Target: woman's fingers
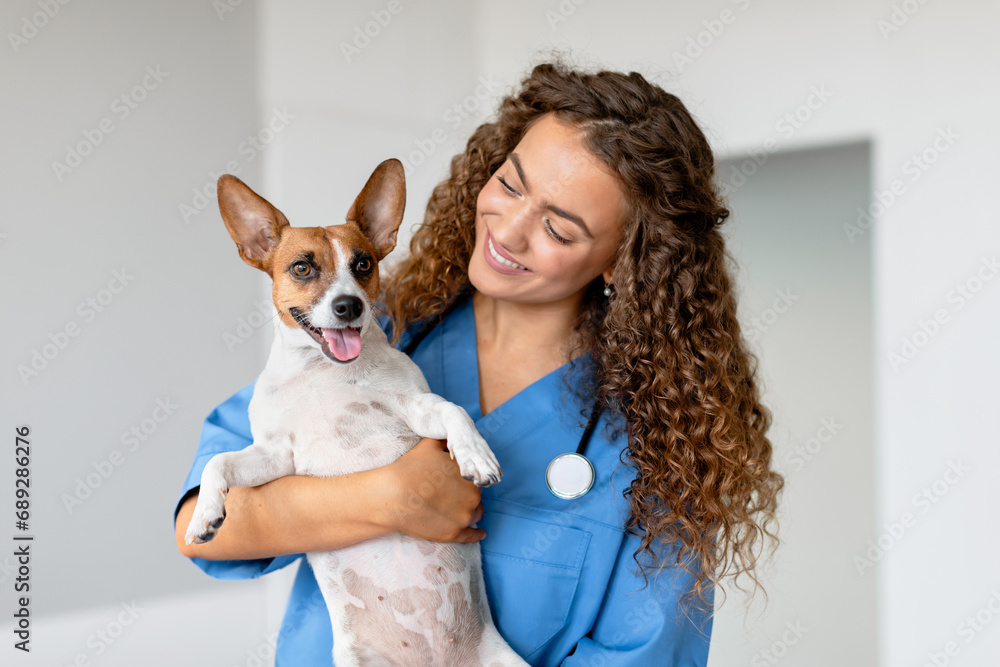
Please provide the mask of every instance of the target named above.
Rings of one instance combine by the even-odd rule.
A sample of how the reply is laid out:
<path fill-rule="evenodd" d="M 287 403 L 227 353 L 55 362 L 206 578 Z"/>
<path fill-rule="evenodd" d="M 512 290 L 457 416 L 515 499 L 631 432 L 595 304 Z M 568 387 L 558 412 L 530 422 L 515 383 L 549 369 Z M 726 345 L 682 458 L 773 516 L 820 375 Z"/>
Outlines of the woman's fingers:
<path fill-rule="evenodd" d="M 461 543 L 473 543 L 482 540 L 486 534 L 484 530 L 469 527 L 462 530 L 454 541 Z"/>
<path fill-rule="evenodd" d="M 486 534 L 480 529 L 470 529 L 468 525 L 479 520 L 482 515 L 481 491 L 475 484 L 462 478 L 459 467 L 446 450 L 444 441 L 425 438 L 393 464 L 397 490 L 398 530 L 428 540 L 442 542 L 471 542 L 480 540 Z"/>

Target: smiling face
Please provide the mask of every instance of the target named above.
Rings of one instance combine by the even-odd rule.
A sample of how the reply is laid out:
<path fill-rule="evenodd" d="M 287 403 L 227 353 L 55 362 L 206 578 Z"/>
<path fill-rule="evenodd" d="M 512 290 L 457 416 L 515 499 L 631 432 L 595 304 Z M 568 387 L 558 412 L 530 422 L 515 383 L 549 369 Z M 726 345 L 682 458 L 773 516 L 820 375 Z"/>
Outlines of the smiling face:
<path fill-rule="evenodd" d="M 531 303 L 546 303 L 580 298 L 587 285 L 601 274 L 609 281 L 628 206 L 616 178 L 603 163 L 586 148 L 580 131 L 548 113 L 533 124 L 507 158 L 482 188 L 477 201 L 475 248 L 468 267 L 470 281 L 479 292 L 503 300 Z"/>

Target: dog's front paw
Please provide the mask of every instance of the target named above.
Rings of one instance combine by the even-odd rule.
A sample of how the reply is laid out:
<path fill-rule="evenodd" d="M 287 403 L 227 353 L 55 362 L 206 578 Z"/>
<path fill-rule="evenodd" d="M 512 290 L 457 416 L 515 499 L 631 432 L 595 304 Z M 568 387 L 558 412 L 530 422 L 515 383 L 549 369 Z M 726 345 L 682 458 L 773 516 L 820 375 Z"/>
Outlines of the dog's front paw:
<path fill-rule="evenodd" d="M 500 481 L 502 474 L 501 468 L 488 444 L 473 426 L 469 431 L 448 434 L 448 447 L 459 466 L 462 477 L 473 482 L 479 487 L 488 487 Z"/>
<path fill-rule="evenodd" d="M 228 490 L 220 491 L 218 500 L 199 496 L 193 515 L 185 536 L 185 544 L 189 545 L 193 543 L 198 544 L 207 543 L 215 537 L 226 516 L 226 512 L 224 504 Z"/>

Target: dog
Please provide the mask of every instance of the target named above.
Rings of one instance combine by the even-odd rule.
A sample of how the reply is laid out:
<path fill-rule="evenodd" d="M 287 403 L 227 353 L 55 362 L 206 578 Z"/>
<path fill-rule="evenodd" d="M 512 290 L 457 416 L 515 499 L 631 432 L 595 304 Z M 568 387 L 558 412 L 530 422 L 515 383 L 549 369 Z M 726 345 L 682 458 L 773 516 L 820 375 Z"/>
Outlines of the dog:
<path fill-rule="evenodd" d="M 258 379 L 248 408 L 253 444 L 243 450 L 215 455 L 204 468 L 198 499 L 185 538 L 187 544 L 211 541 L 224 522 L 226 496 L 231 486 L 257 486 L 286 475 L 335 476 L 382 466 L 395 461 L 423 438 L 447 439 L 447 446 L 463 477 L 482 487 L 497 483 L 503 474 L 494 455 L 465 410 L 432 393 L 420 369 L 406 354 L 392 347 L 374 317 L 373 307 L 379 296 L 378 263 L 394 248 L 405 205 L 405 179 L 401 162 L 392 158 L 378 165 L 348 211 L 344 224 L 324 227 L 292 228 L 283 214 L 232 174 L 218 179 L 218 199 L 222 217 L 243 261 L 271 276 L 276 316 L 274 341 L 265 367 Z M 334 638 L 333 660 L 337 667 L 358 667 L 370 665 L 503 667 L 528 664 L 503 640 L 493 623 L 485 593 L 479 544 L 435 543 L 395 531 L 336 551 L 306 553 L 329 610 Z"/>

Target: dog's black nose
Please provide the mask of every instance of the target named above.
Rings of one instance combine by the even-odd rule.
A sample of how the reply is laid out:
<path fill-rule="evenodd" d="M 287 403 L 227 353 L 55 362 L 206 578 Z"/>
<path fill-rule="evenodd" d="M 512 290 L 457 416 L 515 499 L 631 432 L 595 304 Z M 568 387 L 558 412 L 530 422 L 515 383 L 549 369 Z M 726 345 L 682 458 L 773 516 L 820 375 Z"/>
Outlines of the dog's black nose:
<path fill-rule="evenodd" d="M 360 316 L 363 311 L 363 305 L 361 299 L 355 296 L 344 295 L 333 300 L 332 307 L 334 313 L 336 317 L 346 322 L 353 320 Z"/>

